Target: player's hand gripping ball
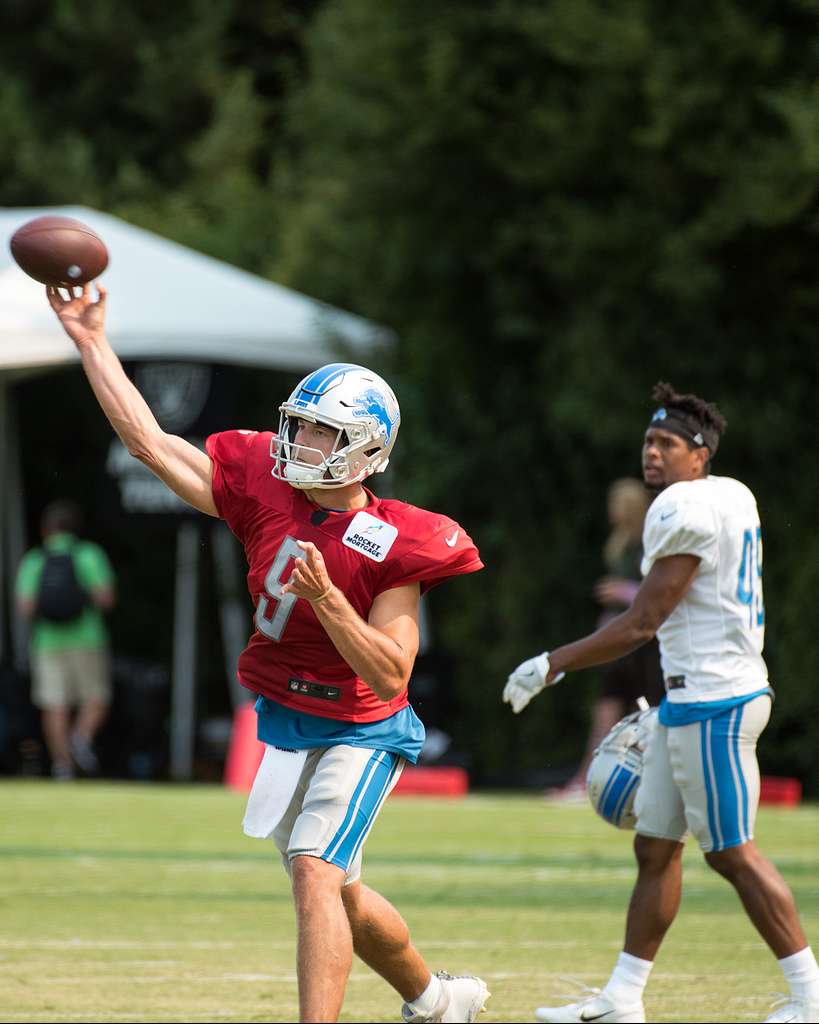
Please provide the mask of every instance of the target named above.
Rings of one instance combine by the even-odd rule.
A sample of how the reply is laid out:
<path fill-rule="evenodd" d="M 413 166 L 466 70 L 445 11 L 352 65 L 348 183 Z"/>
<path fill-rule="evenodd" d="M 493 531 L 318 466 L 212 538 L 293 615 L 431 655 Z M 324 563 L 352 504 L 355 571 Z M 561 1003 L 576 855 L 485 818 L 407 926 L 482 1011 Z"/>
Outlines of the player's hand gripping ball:
<path fill-rule="evenodd" d="M 11 253 L 17 263 L 26 274 L 43 284 L 64 287 L 85 284 L 97 278 L 107 267 L 109 258 L 106 246 L 93 230 L 79 221 L 67 217 L 46 215 L 36 218 L 19 227 L 10 240 Z"/>

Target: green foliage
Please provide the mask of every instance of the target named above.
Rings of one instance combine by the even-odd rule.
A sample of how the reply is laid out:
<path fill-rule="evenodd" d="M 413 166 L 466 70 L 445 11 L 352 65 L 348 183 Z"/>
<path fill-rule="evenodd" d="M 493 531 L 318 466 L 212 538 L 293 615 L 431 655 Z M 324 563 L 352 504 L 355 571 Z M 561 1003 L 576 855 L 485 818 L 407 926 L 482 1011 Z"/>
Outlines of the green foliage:
<path fill-rule="evenodd" d="M 457 654 L 463 737 L 480 737 L 480 767 L 490 775 L 509 765 L 522 772 L 578 756 L 577 679 L 545 696 L 518 722 L 502 716 L 497 695 L 508 670 L 526 655 L 576 636 L 594 623 L 590 587 L 599 570 L 606 483 L 636 469 L 652 382 L 662 377 L 720 403 L 731 425 L 716 471 L 741 476 L 758 492 L 767 529 L 770 661 L 781 699 L 764 751 L 766 765 L 785 772 L 797 764 L 816 790 L 817 728 L 803 712 L 815 697 L 819 658 L 808 611 L 817 573 L 812 529 L 817 483 L 805 469 L 810 402 L 816 379 L 813 320 L 819 294 L 811 267 L 816 248 L 818 124 L 815 13 L 803 3 L 748 5 L 721 0 L 702 18 L 685 5 L 631 0 L 616 5 L 572 0 L 442 5 L 339 0 L 320 11 L 307 33 L 310 79 L 289 106 L 294 155 L 281 183 L 284 205 L 281 246 L 269 269 L 280 279 L 394 325 L 402 340 L 390 372 L 407 415 L 398 454 L 399 479 L 411 498 L 459 516 L 479 543 L 488 567 L 482 580 L 464 580 L 435 595 L 443 637 Z"/>
<path fill-rule="evenodd" d="M 393 326 L 401 338 L 394 358 L 382 367 L 394 382 L 406 417 L 395 459 L 403 497 L 456 515 L 478 541 L 488 567 L 481 578 L 460 580 L 432 593 L 438 638 L 456 657 L 459 741 L 475 749 L 479 778 L 566 764 L 577 758 L 594 674 L 567 681 L 516 721 L 499 707 L 498 692 L 509 669 L 525 656 L 588 631 L 597 617 L 590 586 L 601 570 L 605 489 L 611 478 L 636 472 L 651 385 L 660 377 L 719 402 L 731 425 L 715 470 L 747 480 L 759 497 L 766 533 L 769 660 L 780 700 L 762 749 L 768 770 L 799 773 L 819 793 L 819 726 L 814 717 L 819 661 L 812 612 L 819 562 L 813 526 L 819 483 L 810 466 L 816 357 L 819 146 L 816 9 L 804 0 L 715 1 L 706 12 L 689 4 L 635 0 L 392 1 L 358 0 L 250 5 L 234 0 L 181 0 L 180 4 L 10 0 L 0 8 L 0 204 L 84 202 Z"/>
<path fill-rule="evenodd" d="M 81 203 L 100 208 L 253 270 L 268 259 L 277 224 L 269 173 L 278 151 L 283 102 L 301 62 L 300 33 L 315 4 L 272 3 L 251 8 L 237 0 L 184 0 L 172 6 L 155 2 L 111 4 L 100 0 L 60 0 L 56 3 L 5 3 L 0 10 L 0 206 Z"/>

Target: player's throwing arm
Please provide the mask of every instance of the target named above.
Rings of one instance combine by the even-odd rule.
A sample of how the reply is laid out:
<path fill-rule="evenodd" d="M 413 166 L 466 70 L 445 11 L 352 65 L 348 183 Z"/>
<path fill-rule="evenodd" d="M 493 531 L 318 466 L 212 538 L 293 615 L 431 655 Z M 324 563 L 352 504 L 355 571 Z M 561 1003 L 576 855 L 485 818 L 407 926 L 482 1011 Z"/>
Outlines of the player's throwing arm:
<path fill-rule="evenodd" d="M 207 455 L 180 437 L 163 432 L 145 400 L 126 375 L 105 334 L 106 290 L 97 283 L 97 299 L 93 299 L 88 284 L 81 289 L 60 289 L 51 285 L 46 288 L 48 300 L 65 331 L 74 343 L 81 357 L 85 373 L 104 413 L 130 454 L 142 462 L 182 499 L 195 508 L 214 517 L 218 515 L 211 488 L 211 461 Z"/>

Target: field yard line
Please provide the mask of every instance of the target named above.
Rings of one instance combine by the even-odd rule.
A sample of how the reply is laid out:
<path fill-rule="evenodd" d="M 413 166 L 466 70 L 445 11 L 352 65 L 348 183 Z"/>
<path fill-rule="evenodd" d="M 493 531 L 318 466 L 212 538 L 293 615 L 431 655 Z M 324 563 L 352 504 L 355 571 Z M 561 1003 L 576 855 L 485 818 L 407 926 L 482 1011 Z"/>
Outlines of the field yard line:
<path fill-rule="evenodd" d="M 112 974 L 107 972 L 65 976 L 51 975 L 48 980 L 50 988 L 56 985 L 84 985 L 90 982 L 101 983 L 154 983 L 161 984 L 199 981 L 208 983 L 235 982 L 253 983 L 260 982 L 297 983 L 296 972 L 275 974 L 271 973 L 236 973 L 212 974 L 192 973 L 188 971 L 175 974 Z M 499 981 L 523 978 L 540 982 L 544 979 L 549 979 L 562 985 L 571 984 L 576 981 L 581 989 L 584 975 L 590 977 L 589 972 L 583 972 L 575 978 L 568 978 L 565 974 L 551 971 L 488 971 L 481 972 L 484 979 Z M 653 976 L 652 982 L 670 983 L 702 981 L 703 973 L 680 973 L 666 971 Z M 732 980 L 747 983 L 753 972 L 731 972 L 719 971 L 719 980 Z M 372 983 L 374 975 L 369 973 L 351 973 L 348 981 Z M 20 967 L 17 963 L 14 970 L 18 976 Z"/>
<path fill-rule="evenodd" d="M 199 949 L 232 949 L 243 948 L 243 944 L 238 942 L 199 940 L 156 940 L 84 939 L 75 937 L 64 939 L 42 939 L 0 938 L 0 949 L 32 950 L 37 949 L 49 950 L 96 949 L 100 950 Z M 574 939 L 548 939 L 520 940 L 495 938 L 489 939 L 426 939 L 421 936 L 415 936 L 415 944 L 421 948 L 442 949 L 519 948 L 524 949 L 585 947 L 589 945 L 588 940 Z M 703 941 L 694 943 L 676 943 L 676 949 L 681 950 L 715 949 L 724 951 L 725 943 Z M 264 942 L 264 949 L 288 949 L 293 947 L 295 939 L 288 941 L 269 940 Z M 759 941 L 749 941 L 742 943 L 732 943 L 732 950 L 752 950 L 760 947 Z M 619 940 L 595 943 L 602 948 L 619 948 L 620 944 Z"/>
<path fill-rule="evenodd" d="M 140 974 L 136 973 L 120 974 L 99 973 L 79 976 L 50 976 L 48 980 L 50 990 L 56 985 L 73 986 L 81 986 L 89 983 L 106 984 L 118 983 L 129 984 L 135 983 L 172 984 L 200 982 L 205 983 L 230 982 L 243 982 L 254 983 L 258 982 L 297 983 L 296 972 L 285 974 L 234 974 L 212 975 L 181 972 L 177 974 Z M 372 980 L 372 976 L 368 974 L 367 979 Z M 360 976 L 359 980 L 363 980 L 364 976 Z"/>
<path fill-rule="evenodd" d="M 32 949 L 36 948 L 49 949 L 145 949 L 183 948 L 196 949 L 229 949 L 238 948 L 242 943 L 229 941 L 191 940 L 113 940 L 84 939 L 75 937 L 64 939 L 38 939 L 0 938 L 0 948 L 18 949 Z M 286 948 L 293 943 L 270 941 L 265 943 L 265 948 Z"/>

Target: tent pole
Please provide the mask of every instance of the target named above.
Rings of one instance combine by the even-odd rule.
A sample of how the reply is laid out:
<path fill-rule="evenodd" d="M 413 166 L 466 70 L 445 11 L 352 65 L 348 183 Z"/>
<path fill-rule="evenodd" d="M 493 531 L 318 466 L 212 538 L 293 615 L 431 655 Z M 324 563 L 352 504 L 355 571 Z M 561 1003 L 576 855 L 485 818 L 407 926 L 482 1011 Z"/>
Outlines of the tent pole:
<path fill-rule="evenodd" d="M 237 661 L 247 642 L 249 626 L 249 607 L 237 556 L 237 543 L 224 523 L 215 523 L 211 530 L 211 545 L 215 570 L 226 677 L 232 705 L 234 711 L 252 699 L 252 694 L 239 683 L 236 674 Z"/>
<path fill-rule="evenodd" d="M 172 780 L 187 781 L 193 777 L 193 763 L 195 732 L 195 691 L 198 578 L 200 547 L 200 532 L 198 522 L 184 521 L 178 526 L 177 541 L 173 652 L 170 739 L 170 773 Z"/>
<path fill-rule="evenodd" d="M 0 549 L 4 548 L 0 557 L 2 564 L 2 581 L 0 589 L 5 585 L 5 593 L 0 603 L 0 624 L 4 623 L 6 616 L 10 626 L 11 650 L 14 667 L 24 674 L 28 669 L 28 623 L 14 612 L 14 582 L 17 569 L 26 549 L 26 536 L 20 453 L 19 434 L 16 405 L 10 384 L 0 377 L 0 424 L 3 428 L 4 439 L 2 460 L 4 500 L 0 500 L 2 525 L 0 529 Z M 0 628 L 0 654 L 5 632 Z"/>
<path fill-rule="evenodd" d="M 0 664 L 6 652 L 7 632 L 7 590 L 8 592 L 8 608 L 12 607 L 10 562 L 7 557 L 7 545 L 6 526 L 10 501 L 9 487 L 5 486 L 0 495 Z M 6 481 L 8 477 L 9 451 L 9 415 L 7 395 L 8 387 L 4 376 L 0 373 L 0 480 Z M 7 572 L 7 562 L 10 568 Z"/>

